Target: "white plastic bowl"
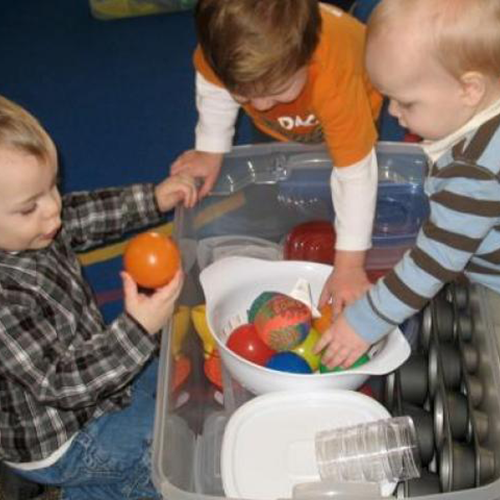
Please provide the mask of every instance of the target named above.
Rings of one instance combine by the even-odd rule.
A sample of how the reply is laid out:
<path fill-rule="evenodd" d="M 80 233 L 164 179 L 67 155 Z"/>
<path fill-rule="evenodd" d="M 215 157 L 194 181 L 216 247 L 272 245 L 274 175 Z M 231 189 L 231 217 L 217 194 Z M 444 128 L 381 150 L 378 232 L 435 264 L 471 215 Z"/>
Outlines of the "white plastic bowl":
<path fill-rule="evenodd" d="M 395 329 L 384 339 L 372 348 L 370 361 L 357 368 L 335 373 L 298 374 L 278 371 L 257 365 L 241 357 L 225 346 L 227 338 L 234 326 L 247 321 L 247 312 L 255 298 L 264 291 L 275 291 L 289 294 L 300 278 L 307 280 L 311 287 L 313 304 L 317 304 L 323 286 L 333 268 L 323 264 L 299 261 L 269 261 L 244 257 L 227 257 L 219 260 L 205 268 L 199 276 L 205 294 L 208 325 L 216 341 L 223 362 L 230 373 L 240 384 L 255 394 L 286 390 L 357 389 L 371 376 L 390 373 L 400 366 L 410 355 L 410 346 L 399 329 Z"/>

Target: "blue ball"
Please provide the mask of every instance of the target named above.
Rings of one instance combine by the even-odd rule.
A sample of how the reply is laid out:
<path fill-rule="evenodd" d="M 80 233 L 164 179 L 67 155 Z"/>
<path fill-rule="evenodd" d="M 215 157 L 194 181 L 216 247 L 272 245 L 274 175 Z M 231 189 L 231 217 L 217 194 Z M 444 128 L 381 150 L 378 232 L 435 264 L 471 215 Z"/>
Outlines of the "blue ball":
<path fill-rule="evenodd" d="M 310 374 L 312 371 L 308 363 L 302 357 L 292 352 L 287 351 L 283 352 L 280 352 L 272 356 L 265 365 L 268 368 L 280 371 L 295 373 Z"/>

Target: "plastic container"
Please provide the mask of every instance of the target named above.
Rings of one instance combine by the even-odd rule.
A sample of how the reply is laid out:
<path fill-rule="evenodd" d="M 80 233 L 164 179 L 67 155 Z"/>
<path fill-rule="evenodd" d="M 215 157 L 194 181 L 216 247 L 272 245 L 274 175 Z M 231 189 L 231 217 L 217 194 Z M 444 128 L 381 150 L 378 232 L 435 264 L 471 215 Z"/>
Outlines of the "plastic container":
<path fill-rule="evenodd" d="M 198 259 L 198 251 L 204 238 L 211 238 L 209 259 L 202 261 L 205 267 L 218 258 L 213 237 L 252 237 L 272 243 L 271 248 L 281 245 L 286 235 L 299 224 L 314 220 L 327 220 L 333 212 L 326 182 L 332 166 L 323 147 L 309 147 L 293 144 L 267 144 L 237 147 L 227 156 L 214 195 L 205 199 L 192 211 L 177 209 L 175 216 L 175 237 L 181 248 L 186 276 L 185 285 L 179 300 L 180 305 L 191 307 L 206 302 L 199 279 L 201 269 Z M 219 463 L 226 420 L 220 415 L 229 416 L 254 396 L 223 369 L 223 391 L 213 385 L 204 373 L 205 355 L 202 342 L 191 323 L 183 336 L 179 351 L 173 349 L 173 338 L 179 339 L 169 324 L 163 336 L 160 356 L 161 362 L 157 400 L 152 462 L 154 484 L 166 500 L 214 500 L 226 497 L 221 482 Z M 382 143 L 378 148 L 381 189 L 390 184 L 385 192 L 398 189 L 421 193 L 427 162 L 418 145 Z M 486 486 L 457 492 L 423 496 L 427 500 L 500 500 L 500 470 L 498 466 L 491 480 Z M 377 248 L 386 248 L 388 252 L 382 252 L 380 266 L 392 265 L 397 261 L 391 253 L 394 248 L 408 249 L 416 238 L 413 232 L 392 237 L 382 237 L 376 241 Z M 174 382 L 177 365 L 182 358 L 189 359 L 191 370 L 185 382 L 178 387 Z M 410 217 L 418 221 L 427 209 L 423 201 L 416 204 L 417 215 L 410 211 Z M 490 445 L 495 451 L 500 464 L 500 440 Z M 225 258 L 232 252 L 223 239 Z M 329 498 L 326 491 L 314 498 Z M 236 245 L 235 251 L 240 252 L 243 245 Z"/>
<path fill-rule="evenodd" d="M 327 480 L 300 484 L 295 487 L 292 492 L 292 497 L 297 500 L 313 500 L 319 498 L 334 498 L 345 499 L 346 497 L 356 498 L 360 500 L 365 498 L 372 500 L 382 499 L 379 485 L 374 483 L 357 482 L 343 483 Z"/>
<path fill-rule="evenodd" d="M 322 479 L 329 479 L 341 482 L 361 482 L 392 483 L 420 477 L 420 462 L 416 431 L 411 417 L 403 416 L 321 431 L 317 433 L 315 438 L 316 454 L 319 473 Z"/>
<path fill-rule="evenodd" d="M 196 211 L 194 217 L 195 229 L 190 221 L 179 232 L 184 234 L 196 232 L 195 238 L 199 243 L 204 266 L 209 265 L 217 254 L 263 256 L 266 251 L 275 258 L 276 245 L 283 247 L 287 235 L 300 224 L 315 221 L 333 221 L 335 215 L 332 205 L 329 179 L 333 165 L 324 147 L 277 143 L 272 145 L 238 146 L 225 160 L 220 178 L 212 193 Z M 379 171 L 379 189 L 372 242 L 373 246 L 367 257 L 366 267 L 371 270 L 385 270 L 395 264 L 415 240 L 419 228 L 428 213 L 428 204 L 422 187 L 427 167 L 427 161 L 420 148 L 411 144 L 381 143 L 378 149 Z M 233 254 L 228 246 L 229 237 L 233 239 Z M 238 246 L 236 235 L 243 241 Z M 245 254 L 245 244 L 250 252 Z"/>
<path fill-rule="evenodd" d="M 287 498 L 303 484 L 319 481 L 320 477 L 315 456 L 315 436 L 320 431 L 325 431 L 332 427 L 344 427 L 353 423 L 365 424 L 382 419 L 386 419 L 390 416 L 386 408 L 370 397 L 353 391 L 334 390 L 312 391 L 306 392 L 296 392 L 286 391 L 267 394 L 255 398 L 240 406 L 232 415 L 227 423 L 222 441 L 221 458 L 221 477 L 225 493 L 230 497 L 263 500 L 271 498 Z M 396 483 L 379 485 L 379 491 L 382 496 L 390 495 L 394 491 Z"/>

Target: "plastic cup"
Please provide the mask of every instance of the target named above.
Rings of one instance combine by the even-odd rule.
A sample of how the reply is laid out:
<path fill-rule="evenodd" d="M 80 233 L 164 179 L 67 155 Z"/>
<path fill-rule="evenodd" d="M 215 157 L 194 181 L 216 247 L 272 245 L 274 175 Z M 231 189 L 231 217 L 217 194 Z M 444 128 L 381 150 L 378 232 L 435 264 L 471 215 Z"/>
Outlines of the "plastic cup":
<path fill-rule="evenodd" d="M 381 483 L 390 483 L 420 477 L 420 461 L 416 431 L 411 416 L 401 416 L 318 432 L 315 437 L 315 446 L 318 471 L 322 480 L 329 479 L 339 482 L 361 481 Z"/>

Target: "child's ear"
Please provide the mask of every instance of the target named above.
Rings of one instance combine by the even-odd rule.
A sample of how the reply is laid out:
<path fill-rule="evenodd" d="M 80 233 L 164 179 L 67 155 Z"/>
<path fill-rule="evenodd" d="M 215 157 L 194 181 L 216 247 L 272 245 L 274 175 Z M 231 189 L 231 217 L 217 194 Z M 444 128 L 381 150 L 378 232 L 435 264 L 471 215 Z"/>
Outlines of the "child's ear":
<path fill-rule="evenodd" d="M 464 73 L 460 79 L 462 87 L 462 96 L 466 105 L 472 107 L 477 106 L 485 95 L 487 88 L 487 84 L 485 76 L 481 73 L 471 71 L 471 72 Z"/>

